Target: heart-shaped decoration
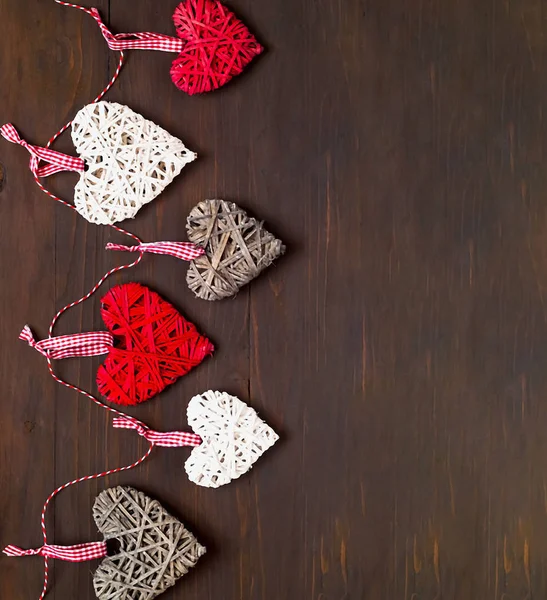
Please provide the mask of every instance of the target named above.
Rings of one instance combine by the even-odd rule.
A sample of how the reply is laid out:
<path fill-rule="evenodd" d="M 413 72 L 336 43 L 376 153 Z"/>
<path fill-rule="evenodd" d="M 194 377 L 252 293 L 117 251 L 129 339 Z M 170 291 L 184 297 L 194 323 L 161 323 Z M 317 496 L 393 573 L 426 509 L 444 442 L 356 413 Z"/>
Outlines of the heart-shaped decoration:
<path fill-rule="evenodd" d="M 249 63 L 262 52 L 263 48 L 242 22 L 218 0 L 184 0 L 175 10 L 173 17 L 178 36 L 187 42 L 179 56 L 172 62 L 171 77 L 176 86 L 190 95 L 208 92 L 223 86 L 235 76 L 240 74 Z"/>
<path fill-rule="evenodd" d="M 96 525 L 106 540 L 117 539 L 120 544 L 120 550 L 116 555 L 105 558 L 93 576 L 93 582 L 96 595 L 99 600 L 152 600 L 172 586 L 194 566 L 206 550 L 186 528 L 163 508 L 159 502 L 132 488 L 119 486 L 105 490 L 96 499 L 93 509 L 93 515 Z"/>
<path fill-rule="evenodd" d="M 114 336 L 115 344 L 97 373 L 97 382 L 100 393 L 115 404 L 134 405 L 150 399 L 200 363 L 205 357 L 213 352 L 214 348 L 210 341 L 199 333 L 194 325 L 185 319 L 173 306 L 147 287 L 134 282 L 114 287 L 103 297 L 101 313 L 106 326 Z"/>
<path fill-rule="evenodd" d="M 256 411 L 237 398 L 224 392 L 210 390 L 192 398 L 187 409 L 188 424 L 202 439 L 202 444 L 194 448 L 185 464 L 185 469 L 191 481 L 201 486 L 216 488 L 229 483 L 249 471 L 253 465 L 267 449 L 274 445 L 279 438 L 275 431 L 259 418 Z"/>
<path fill-rule="evenodd" d="M 246 212 L 233 203 L 216 199 L 202 201 L 193 209 L 187 219 L 187 232 L 189 240 L 205 249 L 206 254 L 191 261 L 187 274 L 187 284 L 197 297 L 208 300 L 216 300 L 235 295 L 240 288 L 248 283 L 285 252 L 285 246 L 263 227 L 263 223 L 249 217 Z"/>
<path fill-rule="evenodd" d="M 98 224 L 111 224 L 134 217 L 142 206 L 152 201 L 181 171 L 184 166 L 196 158 L 196 154 L 188 150 L 182 141 L 127 107 L 119 104 L 104 101 L 87 105 L 78 112 L 72 124 L 72 140 L 86 167 L 75 187 L 74 197 L 75 207 L 82 216 L 90 222 Z"/>

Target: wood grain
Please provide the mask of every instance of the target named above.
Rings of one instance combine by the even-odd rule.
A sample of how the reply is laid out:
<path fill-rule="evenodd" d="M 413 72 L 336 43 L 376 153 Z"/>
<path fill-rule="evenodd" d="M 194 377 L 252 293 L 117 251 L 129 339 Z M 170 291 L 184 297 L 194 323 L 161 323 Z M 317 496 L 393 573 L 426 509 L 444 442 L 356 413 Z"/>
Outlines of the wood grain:
<path fill-rule="evenodd" d="M 170 258 L 147 256 L 141 266 L 114 279 L 142 281 L 162 293 L 216 343 L 216 355 L 156 399 L 131 411 L 153 428 L 184 428 L 188 398 L 205 389 L 223 389 L 249 402 L 283 437 L 246 478 L 220 490 L 198 489 L 187 481 L 182 466 L 188 450 L 156 450 L 149 462 L 134 472 L 73 488 L 60 496 L 50 513 L 51 542 L 65 544 L 98 539 L 90 512 L 94 496 L 108 485 L 128 483 L 157 498 L 192 529 L 210 551 L 195 571 L 163 598 L 242 600 L 528 600 L 547 597 L 547 157 L 545 146 L 547 15 L 540 0 L 383 0 L 231 0 L 227 3 L 256 33 L 267 50 L 244 75 L 222 90 L 203 97 L 187 97 L 170 84 L 170 54 L 133 51 L 109 99 L 128 104 L 185 141 L 201 157 L 127 227 L 145 240 L 185 239 L 185 216 L 200 199 L 218 197 L 237 202 L 288 244 L 288 254 L 232 300 L 211 304 L 194 299 L 185 284 L 185 267 Z M 109 418 L 100 409 L 50 380 L 44 359 L 16 339 L 27 321 L 43 336 L 56 309 L 84 294 L 107 269 L 125 258 L 102 251 L 106 242 L 124 240 L 53 203 L 34 186 L 24 150 L 1 141 L 0 228 L 0 404 L 0 544 L 40 545 L 39 515 L 43 501 L 55 487 L 74 477 L 133 461 L 145 448 L 130 432 L 111 431 Z M 30 142 L 42 143 L 105 85 L 116 62 L 89 16 L 50 2 L 0 0 L 4 28 L 0 43 L 0 120 L 13 122 Z M 95 1 L 114 32 L 148 30 L 173 34 L 170 16 L 178 0 Z M 0 558 L 0 599 L 37 599 L 41 586 L 41 560 Z M 51 599 L 93 599 L 90 565 L 55 564 Z M 57 333 L 100 328 L 99 295 L 62 318 Z M 62 375 L 92 391 L 98 360 L 84 359 L 57 365 Z M 69 199 L 75 175 L 59 175 L 47 184 Z M 56 148 L 71 151 L 66 134 Z"/>

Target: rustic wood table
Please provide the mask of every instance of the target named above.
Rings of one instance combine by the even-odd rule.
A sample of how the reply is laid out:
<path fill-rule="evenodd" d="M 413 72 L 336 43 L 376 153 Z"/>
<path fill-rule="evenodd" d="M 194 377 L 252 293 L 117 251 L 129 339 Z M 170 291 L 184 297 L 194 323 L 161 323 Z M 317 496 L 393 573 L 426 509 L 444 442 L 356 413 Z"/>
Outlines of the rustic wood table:
<path fill-rule="evenodd" d="M 168 74 L 173 55 L 134 50 L 108 99 L 128 104 L 185 141 L 200 157 L 127 227 L 146 241 L 185 239 L 185 216 L 201 198 L 221 197 L 240 203 L 287 243 L 288 254 L 234 299 L 211 304 L 195 299 L 185 284 L 186 266 L 172 258 L 147 256 L 140 266 L 107 282 L 138 280 L 158 290 L 212 338 L 217 354 L 155 399 L 130 412 L 157 429 L 185 428 L 188 398 L 207 389 L 224 389 L 251 403 L 282 437 L 245 478 L 218 490 L 200 489 L 189 482 L 182 468 L 188 449 L 158 449 L 139 470 L 70 488 L 53 503 L 48 523 L 51 543 L 68 544 L 99 539 L 90 511 L 95 495 L 110 485 L 128 483 L 154 496 L 189 526 L 209 548 L 199 567 L 162 598 L 193 600 L 527 600 L 547 598 L 547 139 L 547 13 L 541 0 L 229 0 L 228 4 L 257 34 L 267 50 L 244 75 L 219 92 L 191 98 L 174 88 Z M 41 546 L 39 516 L 44 500 L 56 486 L 76 477 L 129 463 L 143 453 L 146 444 L 134 434 L 113 430 L 104 411 L 50 379 L 44 358 L 16 338 L 26 322 L 42 337 L 57 309 L 84 294 L 105 271 L 129 257 L 103 251 L 107 241 L 127 241 L 107 228 L 93 225 L 45 196 L 34 184 L 25 150 L 0 141 L 0 545 Z M 42 144 L 105 86 L 117 62 L 90 16 L 48 1 L 0 0 L 0 120 L 13 122 L 30 142 Z M 114 32 L 151 31 L 174 34 L 170 16 L 178 0 L 87 0 L 86 6 L 97 6 Z M 42 584 L 41 558 L 0 559 L 0 599 L 37 600 Z M 52 564 L 50 599 L 94 599 L 91 576 L 96 564 Z M 100 294 L 62 317 L 56 333 L 101 329 Z M 66 379 L 94 392 L 98 359 L 70 360 L 55 366 Z M 64 173 L 47 181 L 51 189 L 70 200 L 77 175 Z M 74 151 L 68 134 L 54 146 L 64 152 Z"/>

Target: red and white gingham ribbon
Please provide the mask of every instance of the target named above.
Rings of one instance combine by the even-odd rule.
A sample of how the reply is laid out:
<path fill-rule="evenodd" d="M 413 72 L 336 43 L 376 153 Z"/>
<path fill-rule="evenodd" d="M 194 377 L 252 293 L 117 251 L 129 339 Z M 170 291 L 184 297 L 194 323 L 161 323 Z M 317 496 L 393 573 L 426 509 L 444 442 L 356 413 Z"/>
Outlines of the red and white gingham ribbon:
<path fill-rule="evenodd" d="M 105 541 L 99 542 L 86 543 L 72 546 L 45 545 L 37 549 L 24 550 L 14 545 L 8 545 L 2 552 L 9 557 L 39 556 L 71 562 L 82 562 L 107 557 L 107 545 Z"/>
<path fill-rule="evenodd" d="M 168 241 L 162 242 L 141 243 L 133 246 L 128 246 L 110 243 L 105 246 L 107 250 L 134 252 L 142 252 L 163 255 L 169 255 L 182 260 L 190 261 L 205 254 L 205 249 L 193 243 L 187 242 L 173 242 Z"/>
<path fill-rule="evenodd" d="M 76 357 L 88 357 L 107 354 L 113 346 L 113 335 L 109 332 L 93 332 L 50 337 L 40 341 L 36 341 L 30 327 L 26 324 L 18 338 L 25 341 L 33 348 L 48 358 L 57 360 Z"/>
<path fill-rule="evenodd" d="M 113 428 L 131 429 L 134 430 L 152 444 L 156 446 L 167 447 L 176 447 L 199 446 L 202 442 L 202 438 L 197 434 L 178 431 L 166 432 L 158 432 L 151 429 L 135 419 L 118 417 L 113 419 Z"/>
<path fill-rule="evenodd" d="M 32 173 L 37 177 L 46 177 L 59 172 L 66 171 L 84 172 L 85 168 L 85 163 L 81 158 L 71 156 L 43 147 L 31 145 L 21 138 L 13 125 L 8 123 L 4 125 L 0 128 L 0 133 L 6 140 L 24 147 L 31 155 L 29 166 Z M 48 164 L 39 167 L 40 160 Z"/>
<path fill-rule="evenodd" d="M 79 8 L 93 17 L 99 26 L 109 48 L 116 51 L 122 51 L 126 49 L 137 49 L 154 50 L 179 53 L 183 50 L 185 43 L 182 39 L 161 34 L 149 32 L 128 33 L 112 34 L 104 24 L 97 9 L 95 8 L 87 9 L 78 5 L 61 1 L 62 0 L 55 0 L 58 4 L 75 8 Z"/>

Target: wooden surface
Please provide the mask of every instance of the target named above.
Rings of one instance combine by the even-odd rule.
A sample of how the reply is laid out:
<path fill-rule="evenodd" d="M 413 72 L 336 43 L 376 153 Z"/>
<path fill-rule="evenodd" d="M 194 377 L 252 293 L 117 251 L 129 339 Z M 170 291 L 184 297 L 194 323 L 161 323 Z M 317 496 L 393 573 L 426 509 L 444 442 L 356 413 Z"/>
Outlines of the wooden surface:
<path fill-rule="evenodd" d="M 169 258 L 151 257 L 116 281 L 139 280 L 160 291 L 215 341 L 216 355 L 157 398 L 131 412 L 157 429 L 184 428 L 186 403 L 192 395 L 210 388 L 227 390 L 250 402 L 283 437 L 247 477 L 219 490 L 200 489 L 188 482 L 182 467 L 189 450 L 157 450 L 139 470 L 72 488 L 54 502 L 49 521 L 51 542 L 65 544 L 98 539 L 90 511 L 96 493 L 122 481 L 155 496 L 194 531 L 210 550 L 195 571 L 162 598 L 193 600 L 523 600 L 547 598 L 547 166 L 545 115 L 547 111 L 547 14 L 541 0 L 230 0 L 229 4 L 255 31 L 268 50 L 246 74 L 218 93 L 191 98 L 176 90 L 169 80 L 170 54 L 132 51 L 119 81 L 107 98 L 129 105 L 182 139 L 201 157 L 127 227 L 145 240 L 185 239 L 185 215 L 202 198 L 222 197 L 242 204 L 288 244 L 288 255 L 233 300 L 210 304 L 195 299 L 185 286 L 185 266 Z M 82 295 L 108 268 L 128 258 L 102 251 L 106 241 L 125 241 L 107 229 L 91 225 L 38 191 L 28 170 L 26 151 L 2 141 L 0 199 L 0 544 L 40 545 L 39 513 L 44 500 L 55 487 L 75 477 L 132 462 L 145 448 L 132 433 L 113 431 L 105 412 L 50 379 L 44 359 L 16 338 L 27 321 L 43 336 L 56 309 Z M 3 30 L 0 40 L 0 121 L 12 121 L 30 141 L 41 144 L 104 86 L 116 61 L 88 15 L 44 1 L 0 0 Z M 97 0 L 95 4 L 115 32 L 146 30 L 173 33 L 170 16 L 178 0 Z M 41 591 L 42 560 L 0 558 L 0 599 L 35 600 Z M 54 564 L 51 600 L 92 599 L 91 565 Z M 99 295 L 61 319 L 58 334 L 100 328 Z M 82 359 L 57 365 L 62 375 L 92 391 L 98 360 Z M 68 199 L 77 176 L 61 174 L 47 184 Z M 72 151 L 68 135 L 55 148 Z"/>

